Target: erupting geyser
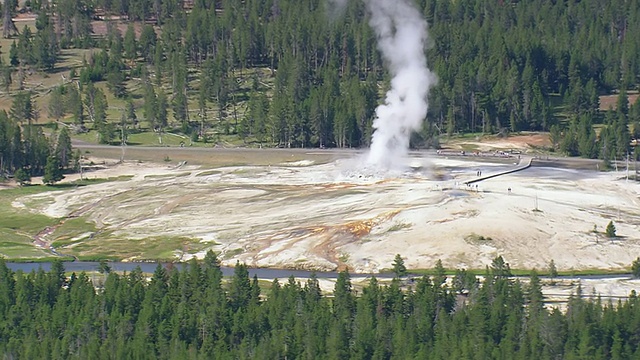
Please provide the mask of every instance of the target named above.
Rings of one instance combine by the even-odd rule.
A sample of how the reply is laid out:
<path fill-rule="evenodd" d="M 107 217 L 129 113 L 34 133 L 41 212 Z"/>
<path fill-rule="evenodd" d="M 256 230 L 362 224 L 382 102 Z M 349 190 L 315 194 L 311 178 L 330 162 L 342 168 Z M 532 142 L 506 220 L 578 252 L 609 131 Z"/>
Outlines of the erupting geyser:
<path fill-rule="evenodd" d="M 428 109 L 427 97 L 429 89 L 437 82 L 436 76 L 427 67 L 425 48 L 428 39 L 427 24 L 410 0 L 363 0 L 370 14 L 370 25 L 376 34 L 378 47 L 392 76 L 391 87 L 387 93 L 384 102 L 376 110 L 376 117 L 373 124 L 374 130 L 371 147 L 367 160 L 368 165 L 380 169 L 388 170 L 403 167 L 408 150 L 411 133 L 420 130 Z M 332 0 L 339 12 L 349 0 Z"/>
<path fill-rule="evenodd" d="M 436 83 L 436 77 L 427 67 L 425 52 L 425 45 L 428 37 L 427 24 L 410 0 L 364 0 L 371 16 L 370 23 L 376 34 L 380 51 L 392 76 L 391 87 L 387 93 L 384 102 L 376 110 L 376 117 L 373 124 L 374 130 L 371 147 L 367 160 L 370 165 L 390 169 L 403 163 L 409 148 L 409 141 L 411 133 L 420 129 L 428 110 L 427 96 L 429 89 Z"/>

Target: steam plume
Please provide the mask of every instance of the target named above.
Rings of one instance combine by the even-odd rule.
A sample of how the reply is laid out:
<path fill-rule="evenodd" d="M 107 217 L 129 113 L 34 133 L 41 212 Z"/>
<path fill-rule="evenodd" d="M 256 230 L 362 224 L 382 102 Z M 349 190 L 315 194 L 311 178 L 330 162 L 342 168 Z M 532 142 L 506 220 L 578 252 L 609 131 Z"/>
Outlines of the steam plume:
<path fill-rule="evenodd" d="M 392 76 L 391 87 L 386 94 L 384 102 L 376 110 L 376 117 L 373 124 L 374 130 L 371 148 L 367 160 L 370 165 L 390 169 L 400 164 L 408 152 L 410 135 L 414 131 L 419 131 L 428 109 L 427 97 L 429 89 L 436 83 L 436 77 L 427 67 L 425 52 L 425 45 L 428 37 L 427 24 L 410 0 L 364 0 L 371 17 L 369 23 L 376 34 L 379 48 Z"/>

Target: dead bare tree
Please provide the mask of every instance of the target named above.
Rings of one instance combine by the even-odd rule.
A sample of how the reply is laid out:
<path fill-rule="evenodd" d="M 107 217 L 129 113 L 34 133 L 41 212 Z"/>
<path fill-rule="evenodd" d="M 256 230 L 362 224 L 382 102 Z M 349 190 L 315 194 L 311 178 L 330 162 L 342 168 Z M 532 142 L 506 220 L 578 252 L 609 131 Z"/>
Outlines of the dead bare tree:
<path fill-rule="evenodd" d="M 13 21 L 11 14 L 12 13 L 11 4 L 14 2 L 10 0 L 4 0 L 3 9 L 4 10 L 3 15 L 3 38 L 7 38 L 18 33 L 18 31 Z"/>

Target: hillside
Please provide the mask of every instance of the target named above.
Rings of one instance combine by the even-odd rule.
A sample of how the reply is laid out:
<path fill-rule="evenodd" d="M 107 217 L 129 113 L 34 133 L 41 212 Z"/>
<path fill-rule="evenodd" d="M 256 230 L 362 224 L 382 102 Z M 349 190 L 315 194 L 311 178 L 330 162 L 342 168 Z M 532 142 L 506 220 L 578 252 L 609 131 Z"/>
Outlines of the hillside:
<path fill-rule="evenodd" d="M 9 122 L 45 124 L 58 120 L 72 126 L 73 136 L 84 141 L 120 145 L 123 135 L 129 144 L 206 146 L 361 147 L 369 145 L 375 111 L 389 85 L 389 73 L 376 45 L 376 36 L 369 24 L 370 16 L 361 2 L 350 1 L 342 11 L 334 11 L 327 1 L 314 0 L 273 2 L 264 0 L 186 2 L 163 0 L 155 3 L 123 1 L 118 9 L 113 3 L 84 0 L 74 5 L 65 0 L 52 7 L 37 4 L 13 9 L 17 33 L 8 32 L 0 44 L 3 50 L 0 108 L 10 110 Z M 640 106 L 630 102 L 640 82 L 640 38 L 628 34 L 640 33 L 638 2 L 586 0 L 573 4 L 540 0 L 524 2 L 416 1 L 416 5 L 429 24 L 428 64 L 439 79 L 429 96 L 430 108 L 422 130 L 411 138 L 413 147 L 435 147 L 450 134 L 502 134 L 525 131 L 551 131 L 552 149 L 567 154 L 609 160 L 626 156 L 630 138 L 640 131 Z M 630 103 L 609 113 L 601 105 L 613 96 L 617 103 Z M 16 170 L 3 149 L 6 170 Z M 45 129 L 47 134 L 60 125 Z"/>

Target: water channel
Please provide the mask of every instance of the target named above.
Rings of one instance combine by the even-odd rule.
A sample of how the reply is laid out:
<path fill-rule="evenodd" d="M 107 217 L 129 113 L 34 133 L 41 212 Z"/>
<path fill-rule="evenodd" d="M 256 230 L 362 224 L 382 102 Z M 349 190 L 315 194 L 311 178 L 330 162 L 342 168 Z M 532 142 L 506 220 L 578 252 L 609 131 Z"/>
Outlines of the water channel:
<path fill-rule="evenodd" d="M 264 268 L 248 268 L 249 276 L 252 277 L 256 274 L 259 279 L 286 279 L 292 276 L 296 278 L 309 278 L 314 272 L 318 278 L 329 279 L 334 279 L 338 277 L 338 272 L 332 271 L 312 271 L 288 269 Z M 153 273 L 159 262 L 107 262 L 112 271 L 121 272 L 131 272 L 139 266 L 144 273 Z M 40 267 L 45 271 L 49 271 L 51 267 L 51 262 L 14 262 L 6 261 L 7 267 L 14 271 L 21 271 L 28 273 L 32 271 L 37 271 Z M 98 271 L 100 263 L 88 261 L 70 261 L 62 263 L 67 272 L 84 272 Z M 632 278 L 631 274 L 601 274 L 599 275 L 562 275 L 556 279 L 594 280 L 605 279 L 615 279 L 619 278 L 628 279 Z M 353 277 L 363 277 L 392 278 L 395 274 L 390 273 L 349 274 Z M 174 267 L 179 270 L 188 267 L 188 263 L 160 263 L 166 268 Z M 234 267 L 221 267 L 224 276 L 232 276 L 234 273 Z M 516 276 L 513 278 L 528 278 L 528 276 Z"/>
<path fill-rule="evenodd" d="M 259 279 L 286 279 L 292 276 L 298 278 L 309 278 L 313 273 L 312 271 L 285 269 L 263 268 L 248 268 L 249 276 L 252 277 L 256 274 Z M 121 272 L 131 272 L 138 266 L 144 273 L 153 273 L 158 265 L 158 262 L 107 262 L 112 271 Z M 49 271 L 51 267 L 51 262 L 33 262 L 29 263 L 13 262 L 7 262 L 7 267 L 14 271 L 21 271 L 28 273 L 32 271 L 37 271 L 40 267 L 45 271 Z M 83 271 L 87 272 L 98 271 L 100 262 L 76 261 L 62 263 L 67 272 L 74 272 L 78 273 Z M 338 272 L 316 272 L 317 278 L 333 279 L 338 277 Z M 165 268 L 172 267 L 179 269 L 189 266 L 185 263 L 161 263 Z M 379 278 L 393 277 L 392 273 L 384 274 L 358 274 L 359 277 L 375 276 Z M 234 267 L 221 267 L 224 276 L 232 276 L 234 272 Z"/>

